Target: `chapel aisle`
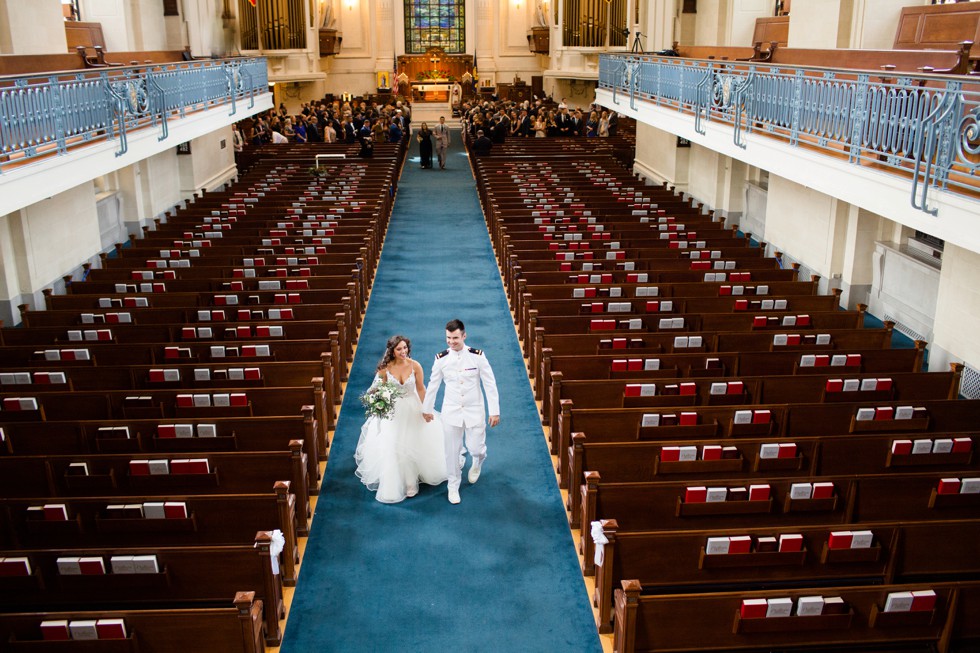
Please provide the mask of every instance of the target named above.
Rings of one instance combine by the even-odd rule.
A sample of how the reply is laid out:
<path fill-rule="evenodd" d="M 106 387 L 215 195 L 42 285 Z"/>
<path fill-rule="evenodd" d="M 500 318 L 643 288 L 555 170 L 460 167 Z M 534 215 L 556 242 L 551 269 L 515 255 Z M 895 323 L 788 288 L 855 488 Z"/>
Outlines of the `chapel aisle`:
<path fill-rule="evenodd" d="M 528 651 L 581 653 L 601 650 L 579 565 L 522 356 L 477 197 L 474 180 L 457 131 L 453 137 L 447 169 L 419 170 L 417 147 L 413 147 L 406 163 L 352 368 L 282 646 L 282 653 L 333 651 Z M 370 383 L 386 339 L 397 332 L 412 339 L 413 355 L 428 373 L 435 353 L 445 348 L 444 324 L 456 316 L 466 323 L 469 345 L 484 350 L 494 368 L 500 393 L 502 425 L 488 431 L 488 458 L 478 484 L 463 483 L 461 505 L 448 504 L 445 485 L 423 487 L 417 497 L 395 505 L 379 504 L 354 475 L 353 455 L 363 416 L 357 397 Z"/>

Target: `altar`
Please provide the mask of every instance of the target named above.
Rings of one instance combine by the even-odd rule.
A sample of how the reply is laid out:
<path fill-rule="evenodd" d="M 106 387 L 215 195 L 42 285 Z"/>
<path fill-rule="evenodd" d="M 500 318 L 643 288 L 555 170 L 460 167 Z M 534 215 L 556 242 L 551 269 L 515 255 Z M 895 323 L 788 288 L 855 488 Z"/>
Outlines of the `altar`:
<path fill-rule="evenodd" d="M 436 79 L 422 82 L 412 82 L 411 85 L 413 102 L 435 102 L 444 103 L 449 101 L 449 96 L 453 87 L 453 83 L 446 80 L 441 80 Z"/>

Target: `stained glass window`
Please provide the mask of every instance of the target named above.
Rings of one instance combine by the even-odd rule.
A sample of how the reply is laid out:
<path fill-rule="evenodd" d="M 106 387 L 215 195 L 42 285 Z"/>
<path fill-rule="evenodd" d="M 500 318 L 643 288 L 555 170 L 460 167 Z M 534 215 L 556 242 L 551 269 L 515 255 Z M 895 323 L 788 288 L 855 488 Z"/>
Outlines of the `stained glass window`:
<path fill-rule="evenodd" d="M 424 54 L 430 47 L 441 47 L 446 53 L 457 54 L 465 53 L 465 39 L 464 0 L 405 0 L 406 54 Z"/>

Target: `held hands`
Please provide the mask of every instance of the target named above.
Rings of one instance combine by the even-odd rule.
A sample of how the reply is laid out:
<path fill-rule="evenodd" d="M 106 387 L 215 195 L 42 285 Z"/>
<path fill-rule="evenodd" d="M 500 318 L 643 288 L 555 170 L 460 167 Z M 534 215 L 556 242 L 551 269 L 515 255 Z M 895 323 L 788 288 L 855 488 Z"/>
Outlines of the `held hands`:
<path fill-rule="evenodd" d="M 430 413 L 423 413 L 422 416 L 426 423 L 427 422 L 432 422 L 434 418 L 434 414 Z"/>
<path fill-rule="evenodd" d="M 488 420 L 488 423 L 491 428 L 496 426 L 499 424 L 500 420 L 500 416 L 498 415 L 491 415 Z"/>

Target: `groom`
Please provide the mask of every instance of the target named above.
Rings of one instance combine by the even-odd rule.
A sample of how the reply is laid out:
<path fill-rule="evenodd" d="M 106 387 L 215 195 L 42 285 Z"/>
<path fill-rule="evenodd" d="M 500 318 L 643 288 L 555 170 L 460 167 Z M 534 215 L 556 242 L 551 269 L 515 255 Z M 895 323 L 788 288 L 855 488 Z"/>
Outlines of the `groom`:
<path fill-rule="evenodd" d="M 453 319 L 446 324 L 446 341 L 450 348 L 437 354 L 431 372 L 422 409 L 423 417 L 427 422 L 432 421 L 435 401 L 440 384 L 446 382 L 442 411 L 448 479 L 448 499 L 451 504 L 460 504 L 459 488 L 461 481 L 461 472 L 465 458 L 463 451 L 464 433 L 466 448 L 473 459 L 467 480 L 471 483 L 477 483 L 486 455 L 485 430 L 487 422 L 494 428 L 499 422 L 499 410 L 498 395 L 494 375 L 489 363 L 481 350 L 464 346 L 466 335 L 465 328 L 461 320 Z M 484 392 L 491 415 L 487 421 L 484 410 Z"/>

